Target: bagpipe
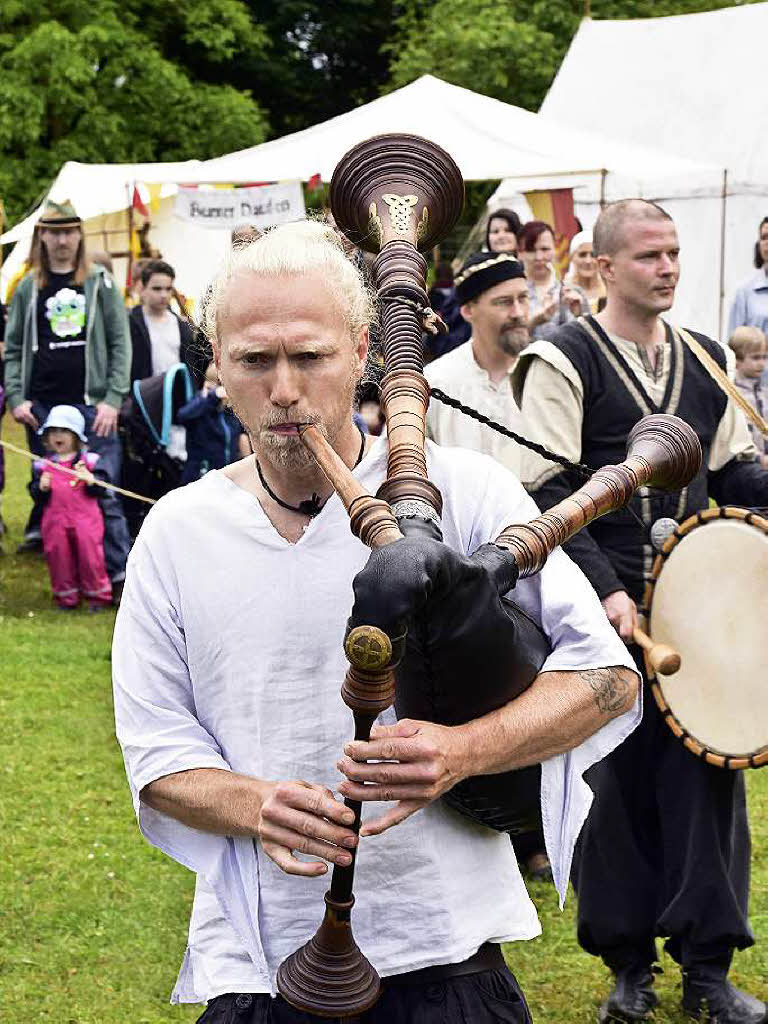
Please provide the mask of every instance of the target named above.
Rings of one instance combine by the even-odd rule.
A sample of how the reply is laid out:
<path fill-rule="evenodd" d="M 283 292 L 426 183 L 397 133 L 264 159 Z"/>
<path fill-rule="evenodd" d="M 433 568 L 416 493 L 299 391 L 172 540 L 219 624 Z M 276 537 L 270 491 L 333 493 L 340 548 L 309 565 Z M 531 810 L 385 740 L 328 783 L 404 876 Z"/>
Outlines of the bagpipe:
<path fill-rule="evenodd" d="M 422 337 L 425 326 L 434 328 L 435 318 L 427 303 L 425 252 L 441 241 L 457 220 L 463 205 L 463 178 L 450 155 L 420 136 L 398 134 L 377 136 L 354 147 L 339 162 L 331 181 L 330 203 L 338 228 L 357 246 L 376 255 L 373 270 L 380 311 L 384 367 L 381 394 L 389 445 L 386 479 L 375 496 L 368 494 L 314 425 L 303 427 L 300 436 L 349 512 L 351 531 L 373 550 L 367 565 L 354 579 L 354 604 L 344 644 L 349 667 L 342 686 L 342 698 L 353 713 L 355 739 L 367 740 L 376 717 L 394 703 L 398 716 L 455 726 L 483 716 L 514 700 L 532 684 L 550 652 L 547 636 L 509 597 L 518 579 L 539 572 L 550 553 L 597 517 L 624 506 L 641 485 L 678 491 L 696 475 L 701 461 L 700 443 L 689 426 L 674 416 L 656 415 L 641 420 L 630 435 L 626 461 L 600 469 L 570 497 L 528 523 L 511 525 L 468 558 L 441 542 L 441 493 L 428 478 L 425 450 L 425 423 L 430 389 L 423 375 Z M 358 1016 L 377 1001 L 380 985 L 378 975 L 356 945 L 351 928 L 354 858 L 350 867 L 334 867 L 323 920 L 315 936 L 280 965 L 277 990 L 289 1003 L 308 1013 L 332 1017 Z M 464 780 L 441 798 L 463 815 L 497 830 L 514 833 L 531 827 L 538 817 L 540 768 L 536 767 Z M 360 830 L 361 803 L 347 799 L 355 815 L 354 831 Z"/>

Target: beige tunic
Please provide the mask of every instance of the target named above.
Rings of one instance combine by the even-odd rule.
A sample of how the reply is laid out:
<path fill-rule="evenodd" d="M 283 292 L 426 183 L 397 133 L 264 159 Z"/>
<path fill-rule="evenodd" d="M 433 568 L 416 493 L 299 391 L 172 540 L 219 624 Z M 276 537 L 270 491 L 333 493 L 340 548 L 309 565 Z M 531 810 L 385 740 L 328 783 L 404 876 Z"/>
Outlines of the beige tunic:
<path fill-rule="evenodd" d="M 513 390 L 528 428 L 528 436 L 572 461 L 580 461 L 583 414 L 583 387 L 578 372 L 568 358 L 550 342 L 539 341 L 526 348 L 513 373 Z M 660 407 L 666 391 L 671 363 L 671 344 L 667 338 L 657 346 L 655 367 L 651 363 L 645 350 L 632 341 L 612 334 L 610 338 L 656 406 Z M 729 397 L 712 443 L 709 459 L 709 471 L 717 471 L 733 458 L 752 460 L 758 456 L 751 440 L 745 416 Z M 523 455 L 521 475 L 525 486 L 534 493 L 548 479 L 560 472 L 560 467 L 527 450 Z M 674 413 L 682 381 L 682 359 L 677 360 L 681 380 L 675 382 L 668 412 Z"/>
<path fill-rule="evenodd" d="M 525 434 L 521 415 L 512 393 L 511 372 L 498 383 L 493 382 L 487 372 L 475 360 L 471 339 L 426 366 L 424 372 L 430 386 L 441 389 L 448 395 L 473 408 L 517 433 Z M 520 477 L 523 449 L 514 441 L 459 411 L 431 399 L 427 416 L 427 436 L 440 445 L 464 447 L 489 455 Z"/>

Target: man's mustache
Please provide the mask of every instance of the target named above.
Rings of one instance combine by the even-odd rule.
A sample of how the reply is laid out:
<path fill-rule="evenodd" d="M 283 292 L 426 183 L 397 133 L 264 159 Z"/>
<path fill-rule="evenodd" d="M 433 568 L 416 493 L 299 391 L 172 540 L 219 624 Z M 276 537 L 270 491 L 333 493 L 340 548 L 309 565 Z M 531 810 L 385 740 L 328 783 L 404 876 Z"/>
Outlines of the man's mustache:
<path fill-rule="evenodd" d="M 296 412 L 291 414 L 290 410 L 288 413 L 270 413 L 262 422 L 262 427 L 265 428 L 289 424 L 318 424 L 321 418 L 316 414 Z"/>

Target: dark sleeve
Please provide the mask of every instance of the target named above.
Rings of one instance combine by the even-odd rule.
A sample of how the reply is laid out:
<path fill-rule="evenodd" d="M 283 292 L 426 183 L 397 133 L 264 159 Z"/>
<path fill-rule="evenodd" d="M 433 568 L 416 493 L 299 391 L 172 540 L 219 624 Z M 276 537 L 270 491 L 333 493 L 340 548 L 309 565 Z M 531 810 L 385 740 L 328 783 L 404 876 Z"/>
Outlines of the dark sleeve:
<path fill-rule="evenodd" d="M 111 482 L 107 471 L 101 465 L 101 459 L 99 463 L 90 470 L 95 479 L 104 482 Z M 106 494 L 105 489 L 97 484 L 86 485 L 86 492 L 90 497 L 101 498 Z"/>
<path fill-rule="evenodd" d="M 582 571 L 589 581 L 601 600 L 610 594 L 619 591 L 625 591 L 626 587 L 619 578 L 610 561 L 597 544 L 586 527 L 579 531 L 570 541 L 563 545 L 563 549 Z M 542 511 L 546 511 L 557 503 L 572 494 L 579 484 L 568 471 L 563 471 L 548 480 L 535 491 L 532 496 Z"/>
<path fill-rule="evenodd" d="M 46 503 L 50 498 L 50 491 L 42 491 L 40 488 L 40 481 L 43 470 L 33 464 L 31 478 L 28 487 L 29 492 L 32 499 L 35 504 L 42 503 Z M 51 470 L 51 472 L 56 472 L 56 470 Z"/>
<path fill-rule="evenodd" d="M 213 390 L 206 395 L 198 395 L 180 407 L 176 415 L 176 423 L 183 424 L 190 422 L 214 411 L 220 401 Z"/>
<path fill-rule="evenodd" d="M 759 461 L 741 461 L 734 458 L 717 471 L 708 473 L 708 486 L 710 496 L 720 505 L 735 505 L 747 507 L 768 507 L 768 470 L 764 469 Z"/>
<path fill-rule="evenodd" d="M 141 324 L 138 319 L 141 314 L 140 307 L 134 307 L 129 316 L 129 327 L 131 347 L 131 355 L 130 378 L 131 385 L 137 380 L 142 380 L 152 375 L 151 358 L 151 353 L 148 339 L 144 337 Z"/>

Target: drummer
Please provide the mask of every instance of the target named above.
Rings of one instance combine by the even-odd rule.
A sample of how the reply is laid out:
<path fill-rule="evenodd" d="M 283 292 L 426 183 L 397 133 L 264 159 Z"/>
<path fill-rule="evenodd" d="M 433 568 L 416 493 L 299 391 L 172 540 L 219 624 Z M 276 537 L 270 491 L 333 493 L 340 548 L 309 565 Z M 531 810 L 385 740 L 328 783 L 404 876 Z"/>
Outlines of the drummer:
<path fill-rule="evenodd" d="M 768 504 L 768 473 L 760 466 L 742 413 L 714 380 L 679 333 L 660 316 L 672 306 L 680 270 L 678 237 L 673 221 L 661 207 L 643 200 L 624 200 L 605 207 L 594 229 L 595 252 L 608 294 L 604 311 L 564 326 L 550 341 L 535 342 L 521 354 L 514 376 L 515 393 L 532 437 L 568 459 L 595 467 L 621 462 L 630 430 L 641 417 L 656 412 L 673 413 L 687 421 L 701 438 L 704 458 L 701 473 L 684 492 L 669 496 L 652 493 L 632 502 L 643 527 L 626 510 L 599 519 L 564 547 L 592 582 L 610 621 L 625 641 L 631 641 L 654 554 L 648 539 L 652 522 L 668 516 L 680 520 L 715 502 L 748 506 Z M 652 987 L 657 935 L 667 937 L 666 949 L 683 968 L 683 1008 L 697 1018 L 706 1008 L 717 1024 L 755 1024 L 766 1019 L 766 1004 L 731 986 L 727 978 L 733 952 L 755 942 L 747 917 L 750 844 L 742 775 L 699 761 L 672 735 L 645 684 L 643 723 L 630 739 L 592 770 L 590 779 L 596 798 L 581 840 L 576 876 L 578 895 L 578 942 L 590 953 L 600 956 L 615 974 L 615 985 L 600 1011 L 600 1021 L 645 1020 L 659 1000 Z M 578 477 L 530 452 L 524 459 L 523 481 L 543 509 L 572 492 Z M 695 339 L 723 370 L 726 364 L 721 346 L 698 333 Z"/>

